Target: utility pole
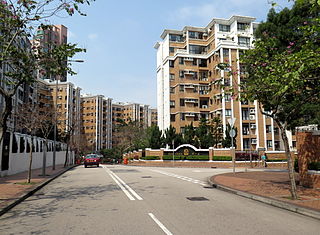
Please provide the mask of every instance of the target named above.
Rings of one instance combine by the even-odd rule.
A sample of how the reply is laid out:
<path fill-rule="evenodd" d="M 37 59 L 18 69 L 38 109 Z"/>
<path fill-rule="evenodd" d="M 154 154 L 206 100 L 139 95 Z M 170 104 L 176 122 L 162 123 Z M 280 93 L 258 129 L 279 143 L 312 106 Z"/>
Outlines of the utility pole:
<path fill-rule="evenodd" d="M 173 167 L 174 165 L 174 140 L 172 140 L 172 144 L 173 152 Z"/>

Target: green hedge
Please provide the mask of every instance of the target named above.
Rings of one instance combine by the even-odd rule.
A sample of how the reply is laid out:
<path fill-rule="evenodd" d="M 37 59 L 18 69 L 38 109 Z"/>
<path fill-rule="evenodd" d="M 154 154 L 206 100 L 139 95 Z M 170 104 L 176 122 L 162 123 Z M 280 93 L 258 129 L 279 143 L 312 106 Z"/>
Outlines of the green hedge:
<path fill-rule="evenodd" d="M 287 162 L 287 159 L 268 159 L 265 161 L 270 162 Z"/>
<path fill-rule="evenodd" d="M 209 156 L 207 155 L 188 155 L 190 156 L 186 156 L 185 159 L 185 160 L 189 160 L 204 161 L 209 161 Z"/>
<path fill-rule="evenodd" d="M 320 162 L 310 162 L 308 165 L 308 170 L 313 170 L 320 171 Z"/>
<path fill-rule="evenodd" d="M 174 158 L 174 160 L 185 160 L 185 156 L 175 155 Z M 173 160 L 173 156 L 171 155 L 165 155 L 164 157 L 163 155 L 163 160 Z"/>
<path fill-rule="evenodd" d="M 158 160 L 161 158 L 158 156 L 144 156 L 146 157 L 142 157 L 139 159 L 146 160 Z"/>
<path fill-rule="evenodd" d="M 232 157 L 230 156 L 213 156 L 213 161 L 232 161 Z"/>

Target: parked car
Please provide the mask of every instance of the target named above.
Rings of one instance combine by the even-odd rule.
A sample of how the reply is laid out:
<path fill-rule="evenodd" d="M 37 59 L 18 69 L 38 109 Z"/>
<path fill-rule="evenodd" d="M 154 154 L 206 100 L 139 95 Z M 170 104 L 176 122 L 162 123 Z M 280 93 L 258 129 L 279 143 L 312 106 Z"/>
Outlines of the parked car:
<path fill-rule="evenodd" d="M 86 156 L 85 155 L 84 161 L 84 165 L 86 169 L 88 165 L 97 165 L 95 166 L 99 167 L 100 159 L 100 157 L 98 155 L 94 154 L 90 154 Z"/>

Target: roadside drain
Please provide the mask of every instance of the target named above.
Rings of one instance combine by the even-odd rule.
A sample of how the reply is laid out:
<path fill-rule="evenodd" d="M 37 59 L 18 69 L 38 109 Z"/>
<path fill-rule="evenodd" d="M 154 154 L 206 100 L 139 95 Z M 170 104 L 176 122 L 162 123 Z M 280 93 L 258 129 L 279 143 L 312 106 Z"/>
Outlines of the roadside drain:
<path fill-rule="evenodd" d="M 204 197 L 186 197 L 188 200 L 193 201 L 208 201 L 210 200 Z"/>
<path fill-rule="evenodd" d="M 150 176 L 143 176 L 140 178 L 153 178 Z"/>

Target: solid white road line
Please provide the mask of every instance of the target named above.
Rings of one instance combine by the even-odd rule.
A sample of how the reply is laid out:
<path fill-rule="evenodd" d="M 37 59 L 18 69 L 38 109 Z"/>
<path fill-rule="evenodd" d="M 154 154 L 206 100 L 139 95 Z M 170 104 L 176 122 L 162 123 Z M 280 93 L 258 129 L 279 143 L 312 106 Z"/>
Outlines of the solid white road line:
<path fill-rule="evenodd" d="M 173 177 L 186 181 L 191 182 L 197 184 L 199 184 L 203 186 L 206 186 L 207 184 L 206 182 L 199 180 L 198 180 L 184 176 L 182 176 L 175 174 L 159 170 L 153 170 L 151 171 L 157 172 L 161 174 L 167 175 L 168 176 Z"/>
<path fill-rule="evenodd" d="M 152 213 L 148 213 L 148 214 L 157 224 L 164 232 L 165 234 L 170 235 L 174 235 L 158 220 Z"/>
<path fill-rule="evenodd" d="M 130 191 L 133 196 L 134 196 L 139 200 L 144 200 L 131 188 L 119 177 L 111 171 L 110 171 L 112 175 L 118 179 L 125 187 L 126 188 Z"/>
<path fill-rule="evenodd" d="M 103 167 L 110 176 L 118 185 L 122 190 L 128 197 L 131 200 L 137 200 L 133 197 L 136 197 L 138 201 L 139 200 L 143 200 L 143 198 L 141 197 L 130 187 L 118 176 L 113 172 L 106 167 L 104 165 Z"/>
<path fill-rule="evenodd" d="M 106 170 L 106 171 L 110 176 L 118 185 L 130 200 L 135 200 L 135 199 L 124 187 L 124 185 L 123 187 L 114 176 Z"/>

